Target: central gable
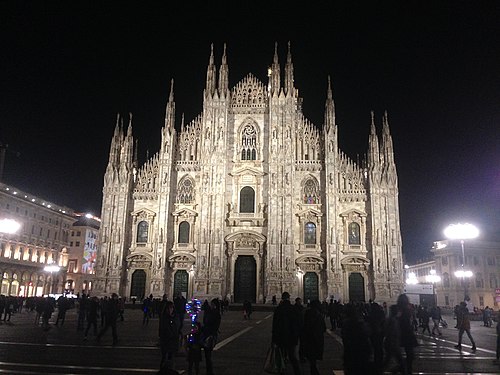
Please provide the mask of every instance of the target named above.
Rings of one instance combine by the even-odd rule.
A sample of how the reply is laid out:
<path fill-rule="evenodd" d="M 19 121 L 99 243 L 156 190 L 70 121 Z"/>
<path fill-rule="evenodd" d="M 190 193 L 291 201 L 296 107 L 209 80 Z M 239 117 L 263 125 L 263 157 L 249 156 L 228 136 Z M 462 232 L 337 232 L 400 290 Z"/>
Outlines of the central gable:
<path fill-rule="evenodd" d="M 231 107 L 234 112 L 242 113 L 257 112 L 264 112 L 267 106 L 267 92 L 264 84 L 257 79 L 257 78 L 250 73 L 233 88 L 231 96 Z"/>

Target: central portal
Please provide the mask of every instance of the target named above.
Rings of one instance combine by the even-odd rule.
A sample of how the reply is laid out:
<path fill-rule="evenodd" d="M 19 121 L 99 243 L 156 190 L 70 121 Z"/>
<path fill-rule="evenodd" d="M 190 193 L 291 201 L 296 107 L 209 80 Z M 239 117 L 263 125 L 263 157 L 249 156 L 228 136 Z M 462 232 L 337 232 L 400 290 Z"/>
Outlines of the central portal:
<path fill-rule="evenodd" d="M 239 255 L 235 263 L 234 296 L 234 302 L 238 303 L 242 303 L 247 300 L 255 304 L 256 300 L 256 262 L 253 256 L 243 255 Z"/>

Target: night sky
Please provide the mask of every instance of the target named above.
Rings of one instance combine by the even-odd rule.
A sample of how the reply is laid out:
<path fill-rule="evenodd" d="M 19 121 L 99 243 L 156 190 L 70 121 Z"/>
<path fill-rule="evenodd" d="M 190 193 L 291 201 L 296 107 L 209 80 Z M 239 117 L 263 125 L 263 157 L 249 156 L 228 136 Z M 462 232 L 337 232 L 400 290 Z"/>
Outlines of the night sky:
<path fill-rule="evenodd" d="M 8 144 L 3 181 L 60 205 L 100 215 L 103 179 L 117 112 L 132 112 L 134 136 L 139 139 L 139 160 L 158 152 L 166 102 L 173 77 L 178 124 L 184 112 L 187 123 L 200 113 L 211 42 L 218 66 L 226 42 L 231 88 L 250 72 L 267 84 L 267 68 L 272 62 L 276 42 L 283 72 L 288 40 L 291 44 L 296 86 L 302 99 L 305 116 L 318 127 L 322 127 L 328 75 L 332 80 L 340 148 L 354 160 L 366 153 L 370 126 L 370 111 L 374 109 L 378 128 L 384 110 L 388 111 L 399 179 L 399 195 L 404 254 L 408 263 L 427 257 L 433 241 L 444 239 L 442 232 L 447 224 L 466 221 L 478 225 L 483 240 L 500 241 L 500 2 L 490 1 L 410 2 L 371 1 L 371 5 L 347 1 L 343 5 L 297 6 L 285 10 L 272 1 L 259 8 L 254 1 L 251 5 L 212 8 L 207 1 L 201 8 L 174 7 L 156 2 L 24 2 L 13 1 L 0 3 L 0 143 Z"/>

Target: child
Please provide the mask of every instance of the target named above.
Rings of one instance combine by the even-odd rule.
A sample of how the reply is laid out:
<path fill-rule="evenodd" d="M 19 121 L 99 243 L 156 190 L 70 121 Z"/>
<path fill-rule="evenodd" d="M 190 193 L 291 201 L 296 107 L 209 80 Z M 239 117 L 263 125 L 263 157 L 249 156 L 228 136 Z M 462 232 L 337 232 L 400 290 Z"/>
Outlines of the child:
<path fill-rule="evenodd" d="M 201 361 L 202 357 L 201 352 L 202 347 L 201 342 L 201 323 L 197 322 L 196 321 L 196 326 L 192 330 L 190 334 L 188 334 L 187 341 L 187 348 L 188 372 L 189 375 L 193 375 L 193 364 L 194 366 L 195 375 L 199 375 L 199 365 Z"/>

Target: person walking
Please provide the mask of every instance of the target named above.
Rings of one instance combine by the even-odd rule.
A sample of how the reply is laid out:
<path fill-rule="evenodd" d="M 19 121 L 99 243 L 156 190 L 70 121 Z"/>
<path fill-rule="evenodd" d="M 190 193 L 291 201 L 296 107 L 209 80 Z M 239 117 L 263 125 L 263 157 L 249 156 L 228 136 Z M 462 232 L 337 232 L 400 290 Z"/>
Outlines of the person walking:
<path fill-rule="evenodd" d="M 403 357 L 401 351 L 401 340 L 400 327 L 398 317 L 398 305 L 391 305 L 389 308 L 389 315 L 386 319 L 385 323 L 384 332 L 385 336 L 384 341 L 384 345 L 385 357 L 383 363 L 383 368 L 394 374 L 399 373 L 405 374 L 405 367 Z"/>
<path fill-rule="evenodd" d="M 431 318 L 433 322 L 432 335 L 435 335 L 435 331 L 437 330 L 439 336 L 443 335 L 439 327 L 439 324 L 442 319 L 441 310 L 439 306 L 433 306 L 431 310 Z"/>
<path fill-rule="evenodd" d="M 174 354 L 178 351 L 179 343 L 179 324 L 178 319 L 175 314 L 175 307 L 173 301 L 166 301 L 162 305 L 162 309 L 159 315 L 159 338 L 161 354 L 160 369 L 160 374 L 166 374 L 174 368 Z"/>
<path fill-rule="evenodd" d="M 243 307 L 244 319 L 248 319 L 249 320 L 251 319 L 252 309 L 252 305 L 250 301 L 249 300 L 245 300 L 243 304 Z"/>
<path fill-rule="evenodd" d="M 362 306 L 352 303 L 345 305 L 344 318 L 342 322 L 341 335 L 344 349 L 343 353 L 344 373 L 348 375 L 357 375 L 366 374 L 367 370 L 371 368 L 370 359 L 372 355 L 372 349 L 370 341 L 370 331 L 368 323 L 364 319 L 362 315 Z"/>
<path fill-rule="evenodd" d="M 186 350 L 187 350 L 188 371 L 188 375 L 193 375 L 193 369 L 195 375 L 199 375 L 199 366 L 202 358 L 201 349 L 202 351 L 201 340 L 201 332 L 202 328 L 201 323 L 197 322 L 194 327 L 188 337 Z"/>
<path fill-rule="evenodd" d="M 430 316 L 427 306 L 423 306 L 421 312 L 421 324 L 423 328 L 422 333 L 423 334 L 427 331 L 430 336 L 431 334 L 431 332 L 429 324 L 430 322 Z"/>
<path fill-rule="evenodd" d="M 277 345 L 288 358 L 291 364 L 295 375 L 300 375 L 301 371 L 299 361 L 296 354 L 299 341 L 300 331 L 300 318 L 295 308 L 291 305 L 290 298 L 290 294 L 287 292 L 282 292 L 281 301 L 274 311 L 272 326 L 272 343 Z"/>
<path fill-rule="evenodd" d="M 105 312 L 105 324 L 98 334 L 96 338 L 99 343 L 101 338 L 107 330 L 111 327 L 112 331 L 113 345 L 116 345 L 118 341 L 116 323 L 119 312 L 118 300 L 118 296 L 116 293 L 112 293 L 111 298 L 107 301 L 103 307 L 103 309 Z"/>
<path fill-rule="evenodd" d="M 459 308 L 457 312 L 457 325 L 459 330 L 458 339 L 458 344 L 454 347 L 460 350 L 462 349 L 462 337 L 464 332 L 466 333 L 472 345 L 471 351 L 476 352 L 476 345 L 474 340 L 470 332 L 470 325 L 469 312 L 466 305 L 466 302 L 461 302 Z"/>
<path fill-rule="evenodd" d="M 309 360 L 310 368 L 310 375 L 320 375 L 319 371 L 317 367 L 317 360 L 323 360 L 324 342 L 324 333 L 326 330 L 326 326 L 324 318 L 321 312 L 321 303 L 316 299 L 310 302 L 310 308 L 306 310 L 304 318 L 304 325 L 303 334 L 301 338 L 301 346 L 303 347 L 305 357 Z"/>
<path fill-rule="evenodd" d="M 218 299 L 212 299 L 209 305 L 204 312 L 203 320 L 202 335 L 203 350 L 205 351 L 206 368 L 207 375 L 214 375 L 213 369 L 212 354 L 214 348 L 216 344 L 220 325 L 221 321 L 221 317 L 219 303 Z"/>
<path fill-rule="evenodd" d="M 143 300 L 142 308 L 143 312 L 143 319 L 142 324 L 144 325 L 148 325 L 151 316 L 151 312 L 153 296 L 151 293 L 150 296 L 149 296 Z"/>

